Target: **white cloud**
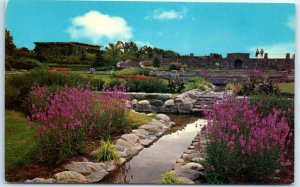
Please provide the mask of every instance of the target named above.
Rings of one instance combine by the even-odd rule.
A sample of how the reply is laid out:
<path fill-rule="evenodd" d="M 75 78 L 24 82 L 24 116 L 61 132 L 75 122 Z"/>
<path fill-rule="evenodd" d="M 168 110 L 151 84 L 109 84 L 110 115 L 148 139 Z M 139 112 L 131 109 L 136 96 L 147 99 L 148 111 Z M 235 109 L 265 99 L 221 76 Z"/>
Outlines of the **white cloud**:
<path fill-rule="evenodd" d="M 287 26 L 293 30 L 295 30 L 296 26 L 296 17 L 294 16 L 290 16 L 287 21 L 286 23 L 286 27 Z"/>
<path fill-rule="evenodd" d="M 136 43 L 138 47 L 141 47 L 146 46 L 153 47 L 149 42 L 137 41 L 134 42 Z"/>
<path fill-rule="evenodd" d="M 72 18 L 72 25 L 68 28 L 68 32 L 69 32 L 72 39 L 78 39 L 83 38 L 91 40 L 93 43 L 98 44 L 102 42 L 114 42 L 119 40 L 123 41 L 127 41 L 133 37 L 132 30 L 127 24 L 126 20 L 124 18 L 120 17 L 111 16 L 97 11 L 92 10 L 83 15 Z"/>
<path fill-rule="evenodd" d="M 287 53 L 294 54 L 295 52 L 295 44 L 293 43 L 276 43 L 276 44 L 260 46 L 252 47 L 248 50 L 250 50 L 252 55 L 254 54 L 257 49 L 263 49 L 265 53 L 268 53 L 268 55 L 270 58 L 275 57 L 273 58 L 278 58 L 285 57 L 286 52 Z"/>
<path fill-rule="evenodd" d="M 182 8 L 184 9 L 180 11 L 176 11 L 172 9 L 171 10 L 167 10 L 157 9 L 153 11 L 152 15 L 146 16 L 145 19 L 149 19 L 164 20 L 170 20 L 175 19 L 179 20 L 184 18 L 185 17 L 187 13 L 187 9 L 186 8 Z"/>

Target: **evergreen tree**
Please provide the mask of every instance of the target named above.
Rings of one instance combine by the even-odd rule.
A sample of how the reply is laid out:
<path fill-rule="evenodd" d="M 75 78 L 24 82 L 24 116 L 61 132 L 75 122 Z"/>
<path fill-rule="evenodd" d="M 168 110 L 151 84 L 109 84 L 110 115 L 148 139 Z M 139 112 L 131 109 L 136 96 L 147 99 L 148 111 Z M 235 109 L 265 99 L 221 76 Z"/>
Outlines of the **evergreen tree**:
<path fill-rule="evenodd" d="M 160 60 L 157 55 L 155 55 L 152 61 L 154 67 L 155 67 L 159 68 L 160 66 Z"/>

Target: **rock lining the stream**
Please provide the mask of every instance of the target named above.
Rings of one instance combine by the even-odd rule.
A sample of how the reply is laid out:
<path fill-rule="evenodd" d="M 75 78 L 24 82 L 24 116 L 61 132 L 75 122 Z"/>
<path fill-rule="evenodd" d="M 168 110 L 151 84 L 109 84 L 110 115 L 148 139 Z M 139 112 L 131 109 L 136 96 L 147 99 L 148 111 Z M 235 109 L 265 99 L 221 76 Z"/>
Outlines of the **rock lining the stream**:
<path fill-rule="evenodd" d="M 53 178 L 47 179 L 39 178 L 35 178 L 31 180 L 26 180 L 25 183 L 94 183 L 99 182 L 107 175 L 115 170 L 119 166 L 124 164 L 134 156 L 138 154 L 145 146 L 148 146 L 165 133 L 169 129 L 176 123 L 172 122 L 168 116 L 164 114 L 158 114 L 155 119 L 154 119 L 148 123 L 141 126 L 137 129 L 128 134 L 124 134 L 117 140 L 115 145 L 117 150 L 120 157 L 119 161 L 101 162 L 89 162 L 86 158 L 81 162 L 72 162 L 63 166 L 67 171 L 62 172 L 54 174 Z M 95 150 L 90 153 L 91 156 L 96 156 L 96 152 Z M 148 105 L 145 101 L 143 104 Z M 190 183 L 192 181 L 187 181 Z"/>
<path fill-rule="evenodd" d="M 205 135 L 204 128 L 201 128 L 200 132 L 197 135 L 194 139 L 191 144 L 186 151 L 182 154 L 180 159 L 177 160 L 175 164 L 174 164 L 171 172 L 177 175 L 180 179 L 185 179 L 181 182 L 184 184 L 193 184 L 201 182 L 204 176 L 203 172 L 205 169 L 202 164 L 205 160 L 206 156 L 206 151 L 207 141 L 205 141 Z M 202 127 L 206 127 L 207 122 L 208 121 L 204 120 L 202 122 L 201 120 L 202 126 Z M 193 181 L 193 183 L 190 182 Z"/>

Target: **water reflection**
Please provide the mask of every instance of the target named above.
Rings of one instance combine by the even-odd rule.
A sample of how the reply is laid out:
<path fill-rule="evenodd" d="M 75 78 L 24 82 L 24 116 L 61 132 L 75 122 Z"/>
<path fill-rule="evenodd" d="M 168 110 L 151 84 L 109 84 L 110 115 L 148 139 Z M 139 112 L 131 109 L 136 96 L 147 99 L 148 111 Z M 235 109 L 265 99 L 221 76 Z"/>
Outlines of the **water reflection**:
<path fill-rule="evenodd" d="M 159 179 L 162 173 L 166 171 L 171 170 L 173 165 L 180 157 L 190 144 L 196 135 L 199 130 L 199 126 L 197 122 L 195 122 L 198 118 L 189 116 L 175 115 L 170 115 L 170 118 L 176 123 L 176 127 L 171 130 L 168 134 L 160 138 L 159 140 L 149 147 L 144 149 L 136 156 L 131 160 L 108 176 L 101 183 L 153 183 Z"/>

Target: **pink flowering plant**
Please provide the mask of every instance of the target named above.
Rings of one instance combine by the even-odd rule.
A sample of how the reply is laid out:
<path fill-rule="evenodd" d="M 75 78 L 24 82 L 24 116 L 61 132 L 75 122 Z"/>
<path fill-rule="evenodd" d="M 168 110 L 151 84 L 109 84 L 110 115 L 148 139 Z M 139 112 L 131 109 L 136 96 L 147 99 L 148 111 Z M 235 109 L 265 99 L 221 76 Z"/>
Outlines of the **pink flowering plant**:
<path fill-rule="evenodd" d="M 208 120 L 207 135 L 209 142 L 207 148 L 208 157 L 207 162 L 209 168 L 206 174 L 209 182 L 216 183 L 226 183 L 230 179 L 234 179 L 259 180 L 271 174 L 273 174 L 275 170 L 290 162 L 286 159 L 287 147 L 290 143 L 292 135 L 290 128 L 282 111 L 278 109 L 273 109 L 269 114 L 264 117 L 259 111 L 260 103 L 253 105 L 250 104 L 250 99 L 246 97 L 239 99 L 233 96 L 229 96 L 225 94 L 224 100 L 220 103 L 214 103 L 214 109 L 206 112 L 206 116 Z"/>
<path fill-rule="evenodd" d="M 38 143 L 38 154 L 41 160 L 51 163 L 58 163 L 69 157 L 83 153 L 84 153 L 87 138 L 91 138 L 97 140 L 103 139 L 108 139 L 111 134 L 125 131 L 128 127 L 128 112 L 125 104 L 128 97 L 124 94 L 124 90 L 119 88 L 113 88 L 97 94 L 93 92 L 87 87 L 80 86 L 73 88 L 64 87 L 55 91 L 51 91 L 46 87 L 34 86 L 30 94 L 31 101 L 33 102 L 32 107 L 31 114 L 28 118 L 30 122 L 30 126 L 35 130 Z"/>
<path fill-rule="evenodd" d="M 116 134 L 124 133 L 129 127 L 128 115 L 128 111 L 126 105 L 126 101 L 130 99 L 128 95 L 125 94 L 126 89 L 119 87 L 113 87 L 108 89 L 104 90 L 98 95 L 96 96 L 97 104 L 96 108 L 100 108 L 102 110 L 95 110 L 93 117 L 93 123 L 94 135 L 97 137 L 102 137 L 105 139 L 109 139 L 109 135 Z"/>

